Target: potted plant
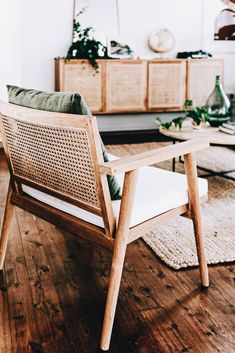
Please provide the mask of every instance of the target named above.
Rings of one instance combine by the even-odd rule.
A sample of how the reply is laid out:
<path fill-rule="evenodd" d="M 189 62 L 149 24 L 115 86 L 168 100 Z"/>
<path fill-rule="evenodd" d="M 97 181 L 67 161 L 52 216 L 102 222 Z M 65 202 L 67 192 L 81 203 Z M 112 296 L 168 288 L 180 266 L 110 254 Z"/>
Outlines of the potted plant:
<path fill-rule="evenodd" d="M 184 122 L 184 121 L 188 119 L 192 121 L 193 128 L 199 129 L 201 124 L 201 122 L 207 122 L 208 120 L 208 114 L 206 108 L 202 107 L 202 108 L 193 106 L 193 100 L 186 100 L 184 104 L 184 109 L 179 117 L 173 119 L 172 121 L 168 122 L 163 122 L 160 118 L 156 118 L 156 122 L 162 127 L 166 129 L 170 129 L 172 127 L 176 128 L 181 129 Z"/>
<path fill-rule="evenodd" d="M 96 40 L 94 36 L 94 30 L 92 27 L 82 28 L 80 23 L 78 20 L 79 16 L 85 11 L 84 7 L 78 14 L 74 20 L 73 25 L 73 41 L 69 49 L 67 54 L 66 59 L 88 59 L 90 63 L 97 72 L 98 66 L 96 59 L 103 58 L 101 59 L 108 58 L 107 51 L 107 47 L 103 45 L 100 41 Z"/>

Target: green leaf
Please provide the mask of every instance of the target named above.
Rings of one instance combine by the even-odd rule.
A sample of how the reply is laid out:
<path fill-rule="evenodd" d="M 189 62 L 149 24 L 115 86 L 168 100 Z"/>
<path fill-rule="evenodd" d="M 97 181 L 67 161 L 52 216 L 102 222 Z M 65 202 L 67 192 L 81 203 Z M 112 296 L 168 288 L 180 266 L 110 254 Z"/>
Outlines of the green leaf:
<path fill-rule="evenodd" d="M 180 116 L 180 117 L 173 119 L 172 121 L 174 124 L 176 128 L 177 126 L 180 130 L 182 127 L 182 125 L 185 119 L 185 117 Z"/>
<path fill-rule="evenodd" d="M 193 106 L 193 101 L 191 100 L 186 100 L 184 104 L 184 106 L 186 110 L 182 112 L 180 116 L 167 123 L 163 123 L 161 119 L 158 117 L 156 118 L 156 122 L 160 124 L 163 128 L 169 129 L 172 125 L 180 129 L 182 128 L 183 122 L 189 118 L 192 119 L 195 124 L 199 126 L 202 121 L 208 122 L 208 116 L 207 109 L 204 107 L 198 107 L 192 108 Z"/>
<path fill-rule="evenodd" d="M 194 106 L 193 105 L 193 100 L 185 100 L 184 106 L 186 107 L 186 108 Z"/>

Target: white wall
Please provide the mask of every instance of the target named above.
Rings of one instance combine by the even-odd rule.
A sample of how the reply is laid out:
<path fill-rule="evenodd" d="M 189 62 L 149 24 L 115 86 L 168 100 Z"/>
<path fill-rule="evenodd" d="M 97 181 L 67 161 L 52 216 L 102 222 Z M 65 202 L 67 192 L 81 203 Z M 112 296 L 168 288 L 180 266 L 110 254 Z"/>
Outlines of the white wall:
<path fill-rule="evenodd" d="M 0 5 L 0 99 L 6 100 L 7 97 L 6 86 L 7 83 L 21 84 L 21 67 L 20 44 L 21 31 L 20 26 L 20 10 L 18 0 L 1 0 Z"/>
<path fill-rule="evenodd" d="M 19 85 L 30 88 L 35 88 L 43 90 L 54 90 L 54 58 L 58 56 L 65 56 L 72 39 L 72 26 L 73 0 L 0 0 L 0 48 L 1 52 L 0 59 L 0 99 L 6 100 L 6 92 L 5 87 L 7 83 Z"/>
<path fill-rule="evenodd" d="M 143 57 L 147 57 L 156 55 L 149 49 L 147 42 L 149 34 L 155 29 L 167 28 L 171 30 L 174 35 L 177 43 L 171 52 L 164 54 L 165 57 L 175 57 L 178 51 L 187 51 L 203 49 L 210 52 L 216 57 L 223 58 L 225 63 L 225 88 L 228 93 L 235 93 L 235 41 L 226 42 L 222 41 L 213 41 L 214 22 L 217 15 L 225 5 L 219 0 L 149 0 L 138 1 L 134 0 L 119 0 L 120 35 L 125 38 L 135 50 L 136 56 Z M 77 11 L 82 9 L 83 6 L 88 5 L 87 10 L 80 17 L 80 21 L 83 26 L 93 26 L 99 34 L 102 33 L 107 36 L 110 34 L 107 29 L 106 22 L 107 14 L 105 11 L 104 16 L 96 16 L 97 13 L 107 1 L 113 5 L 112 10 L 109 11 L 108 22 L 112 22 L 109 26 L 111 32 L 115 35 L 118 33 L 116 3 L 117 0 L 77 0 L 78 6 Z"/>
<path fill-rule="evenodd" d="M 7 14 L 9 10 L 7 5 L 7 3 L 5 7 L 1 9 L 0 14 L 0 21 L 1 25 L 0 36 L 1 60 L 0 69 L 0 94 L 3 99 L 6 97 L 5 84 L 8 78 L 8 70 L 9 72 L 8 66 L 9 46 L 9 35 L 7 22 L 7 18 L 6 14 Z"/>
<path fill-rule="evenodd" d="M 31 87 L 43 90 L 54 90 L 54 58 L 58 56 L 65 56 L 71 42 L 72 26 L 73 0 L 0 0 L 0 41 L 1 46 L 0 67 L 0 99 L 6 98 L 4 86 L 8 82 L 26 87 Z M 221 0 L 165 0 L 119 0 L 120 33 L 136 50 L 136 55 L 140 57 L 154 55 L 147 46 L 148 35 L 153 29 L 165 27 L 170 29 L 174 33 L 176 40 L 176 45 L 173 51 L 164 56 L 173 57 L 177 51 L 196 50 L 203 48 L 209 51 L 213 49 L 216 57 L 223 57 L 225 61 L 225 87 L 228 93 L 235 92 L 235 42 L 230 43 L 229 53 L 225 51 L 228 43 L 222 42 L 223 47 L 215 48 L 212 41 L 208 41 L 208 34 L 211 34 L 211 28 L 208 32 L 208 23 L 212 23 Z M 80 17 L 81 23 L 85 26 L 91 26 L 96 28 L 100 36 L 104 38 L 113 33 L 114 35 L 118 33 L 118 25 L 116 7 L 116 0 L 78 0 L 79 7 L 88 4 L 85 14 Z M 208 3 L 211 7 L 208 12 Z"/>
<path fill-rule="evenodd" d="M 66 53 L 70 44 L 72 36 L 72 18 L 73 0 L 20 0 L 21 13 L 22 35 L 22 85 L 26 87 L 47 90 L 54 90 L 54 58 L 58 56 L 64 56 Z"/>
<path fill-rule="evenodd" d="M 149 33 L 154 29 L 167 28 L 173 32 L 176 39 L 176 45 L 173 52 L 167 54 L 167 56 L 174 57 L 177 52 L 181 50 L 196 50 L 201 48 L 201 28 L 202 6 L 203 0 L 181 0 L 178 2 L 171 0 L 166 1 L 162 0 L 145 0 L 141 1 L 131 0 L 118 0 L 119 6 L 120 35 L 128 41 L 135 50 L 137 56 L 152 56 L 156 55 L 148 48 L 147 41 Z M 116 0 L 77 0 L 78 5 L 76 11 L 77 12 L 87 5 L 85 13 L 80 16 L 80 21 L 83 26 L 92 26 L 97 30 L 99 34 L 103 32 L 106 36 L 111 34 L 118 35 L 118 29 L 117 20 L 118 14 L 116 4 Z M 96 16 L 100 13 L 100 9 L 109 1 L 109 14 L 105 11 L 103 16 Z M 107 29 L 107 22 L 110 24 Z"/>

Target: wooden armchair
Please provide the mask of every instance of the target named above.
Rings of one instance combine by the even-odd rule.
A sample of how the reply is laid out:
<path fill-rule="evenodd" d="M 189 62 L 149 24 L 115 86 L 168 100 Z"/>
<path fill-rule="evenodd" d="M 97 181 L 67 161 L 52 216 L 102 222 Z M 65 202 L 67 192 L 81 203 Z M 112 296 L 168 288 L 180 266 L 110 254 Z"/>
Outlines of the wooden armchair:
<path fill-rule="evenodd" d="M 208 287 L 209 283 L 204 248 L 200 204 L 201 199 L 207 197 L 207 181 L 197 178 L 195 152 L 208 147 L 208 143 L 202 140 L 193 140 L 104 163 L 101 148 L 99 135 L 95 117 L 72 115 L 33 110 L 5 103 L 0 103 L 2 137 L 10 173 L 10 181 L 2 227 L 0 242 L 0 270 L 3 266 L 7 245 L 7 241 L 13 210 L 13 206 L 17 206 L 41 218 L 107 249 L 114 251 L 101 340 L 101 350 L 107 350 L 109 346 L 127 245 L 161 223 L 173 217 L 184 215 L 192 219 L 194 227 L 202 286 Z M 146 166 L 182 155 L 184 156 L 186 174 L 187 176 Z M 122 200 L 111 201 L 106 176 L 118 174 L 124 178 L 122 196 Z"/>

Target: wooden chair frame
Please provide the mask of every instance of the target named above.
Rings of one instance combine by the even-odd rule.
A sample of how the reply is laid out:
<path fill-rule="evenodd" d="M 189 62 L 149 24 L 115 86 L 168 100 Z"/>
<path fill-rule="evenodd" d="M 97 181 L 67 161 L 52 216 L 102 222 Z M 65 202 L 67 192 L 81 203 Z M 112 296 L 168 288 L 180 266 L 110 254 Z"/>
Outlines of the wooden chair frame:
<path fill-rule="evenodd" d="M 39 111 L 20 107 L 5 103 L 0 103 L 1 120 L 1 131 L 5 153 L 7 157 L 10 174 L 10 179 L 0 239 L 0 269 L 2 271 L 7 247 L 7 242 L 13 211 L 13 206 L 17 206 L 24 210 L 79 236 L 113 252 L 111 271 L 103 325 L 100 346 L 102 350 L 109 350 L 111 335 L 126 251 L 127 245 L 158 225 L 174 217 L 182 215 L 192 219 L 193 223 L 199 263 L 200 274 L 202 286 L 209 287 L 209 280 L 204 247 L 200 200 L 197 182 L 197 174 L 195 152 L 210 147 L 207 141 L 197 139 L 153 150 L 122 158 L 115 161 L 104 163 L 100 143 L 99 134 L 95 117 L 91 117 Z M 36 181 L 15 173 L 14 164 L 5 127 L 3 122 L 4 118 L 35 124 L 35 122 L 44 126 L 58 126 L 62 129 L 68 127 L 75 131 L 82 128 L 86 130 L 89 142 L 89 148 L 93 164 L 100 207 L 95 207 L 80 200 L 61 193 Z M 188 183 L 189 203 L 166 212 L 136 226 L 130 228 L 130 223 L 139 168 L 177 157 L 184 156 L 186 174 Z M 21 187 L 22 183 L 76 205 L 103 218 L 104 228 L 98 227 L 45 204 L 23 193 Z M 107 175 L 114 175 L 120 173 L 125 173 L 118 225 L 116 227 L 107 181 Z"/>

